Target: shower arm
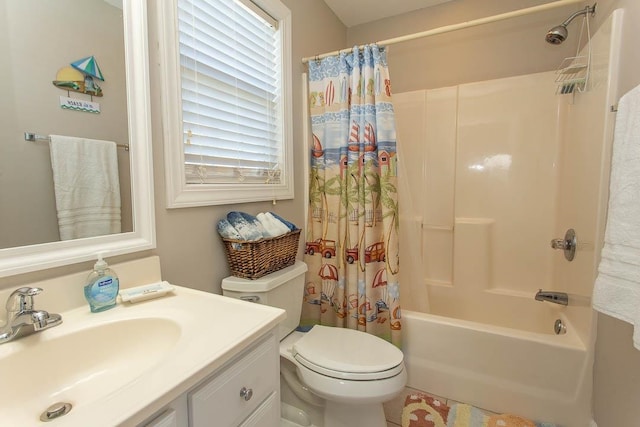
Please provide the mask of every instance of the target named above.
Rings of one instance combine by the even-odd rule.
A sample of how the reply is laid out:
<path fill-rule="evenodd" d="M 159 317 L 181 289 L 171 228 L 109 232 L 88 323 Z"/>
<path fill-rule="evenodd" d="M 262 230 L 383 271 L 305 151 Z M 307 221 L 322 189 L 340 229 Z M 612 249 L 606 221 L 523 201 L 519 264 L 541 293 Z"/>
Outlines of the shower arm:
<path fill-rule="evenodd" d="M 583 9 L 574 13 L 561 24 L 560 25 L 564 27 L 566 27 L 577 17 L 581 15 L 586 15 L 588 14 L 595 15 L 597 3 L 596 3 L 592 6 L 587 6 Z"/>

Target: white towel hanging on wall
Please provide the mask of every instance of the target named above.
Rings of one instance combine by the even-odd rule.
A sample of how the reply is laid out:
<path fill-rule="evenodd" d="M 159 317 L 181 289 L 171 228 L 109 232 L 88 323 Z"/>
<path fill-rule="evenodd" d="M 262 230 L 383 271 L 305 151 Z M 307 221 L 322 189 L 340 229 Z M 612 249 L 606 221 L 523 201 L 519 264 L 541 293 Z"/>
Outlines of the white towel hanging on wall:
<path fill-rule="evenodd" d="M 50 147 L 57 213 L 61 240 L 98 236 L 121 232 L 121 205 L 116 142 L 55 135 L 51 135 Z"/>
<path fill-rule="evenodd" d="M 596 310 L 634 325 L 634 346 L 640 350 L 640 85 L 622 97 L 619 103 L 615 127 L 611 171 L 609 203 L 604 245 L 599 266 L 599 273 L 594 286 L 593 305 Z"/>

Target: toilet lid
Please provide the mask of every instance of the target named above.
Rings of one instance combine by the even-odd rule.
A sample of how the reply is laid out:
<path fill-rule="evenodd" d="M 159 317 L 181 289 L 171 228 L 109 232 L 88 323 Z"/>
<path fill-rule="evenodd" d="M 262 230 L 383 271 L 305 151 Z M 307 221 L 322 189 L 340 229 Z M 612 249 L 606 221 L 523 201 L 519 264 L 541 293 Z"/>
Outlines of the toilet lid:
<path fill-rule="evenodd" d="M 382 339 L 367 333 L 349 329 L 322 326 L 316 325 L 293 345 L 293 354 L 296 360 L 308 368 L 321 374 L 337 378 L 356 380 L 371 380 L 388 378 L 399 374 L 403 369 L 403 353 L 397 347 Z"/>

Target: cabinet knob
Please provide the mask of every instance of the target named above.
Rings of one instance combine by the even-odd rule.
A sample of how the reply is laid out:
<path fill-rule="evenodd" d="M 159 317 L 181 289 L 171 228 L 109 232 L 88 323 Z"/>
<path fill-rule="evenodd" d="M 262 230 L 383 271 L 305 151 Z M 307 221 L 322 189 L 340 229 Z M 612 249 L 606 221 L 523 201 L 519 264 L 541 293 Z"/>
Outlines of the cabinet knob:
<path fill-rule="evenodd" d="M 242 389 L 240 391 L 240 397 L 244 399 L 245 401 L 249 401 L 252 398 L 253 394 L 253 390 L 250 388 L 242 387 Z"/>

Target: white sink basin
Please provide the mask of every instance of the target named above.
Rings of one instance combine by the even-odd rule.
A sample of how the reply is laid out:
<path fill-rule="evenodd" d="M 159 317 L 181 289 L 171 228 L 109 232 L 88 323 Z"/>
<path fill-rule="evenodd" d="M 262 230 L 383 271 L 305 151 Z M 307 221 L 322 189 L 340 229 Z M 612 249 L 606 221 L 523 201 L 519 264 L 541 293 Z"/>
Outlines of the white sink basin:
<path fill-rule="evenodd" d="M 99 399 L 121 386 L 120 378 L 132 380 L 157 364 L 171 347 L 175 346 L 180 336 L 180 326 L 172 320 L 160 318 L 138 318 L 101 323 L 77 330 L 61 328 L 23 338 L 13 352 L 0 359 L 0 377 L 8 387 L 0 387 L 0 402 L 11 407 L 33 399 L 35 395 L 52 403 L 71 399 L 77 404 Z M 93 386 L 99 381 L 100 387 Z"/>
<path fill-rule="evenodd" d="M 214 371 L 258 336 L 275 325 L 284 316 L 282 311 L 180 287 L 172 295 L 132 305 L 119 304 L 116 308 L 100 313 L 92 313 L 85 307 L 62 313 L 63 323 L 59 326 L 7 343 L 0 345 L 0 375 L 3 385 L 0 389 L 0 425 L 31 426 L 115 426 L 123 423 L 135 425 Z M 51 405 L 58 402 L 69 402 L 74 406 L 68 414 L 45 424 L 39 420 L 40 414 Z"/>

